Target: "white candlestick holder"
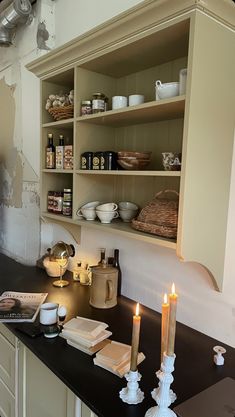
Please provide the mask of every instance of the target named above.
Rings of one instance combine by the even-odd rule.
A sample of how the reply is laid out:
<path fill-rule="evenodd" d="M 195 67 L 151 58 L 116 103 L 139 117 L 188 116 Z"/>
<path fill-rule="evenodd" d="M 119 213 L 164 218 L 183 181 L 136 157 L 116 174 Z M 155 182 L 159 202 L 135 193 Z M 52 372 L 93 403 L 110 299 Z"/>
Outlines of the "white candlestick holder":
<path fill-rule="evenodd" d="M 161 364 L 161 369 L 155 373 L 159 381 L 158 389 L 157 387 L 151 392 L 152 398 L 156 401 L 158 405 L 151 408 L 146 412 L 145 417 L 178 417 L 169 407 L 176 399 L 176 394 L 169 388 L 174 379 L 172 373 L 174 370 L 174 363 L 176 355 L 168 356 L 164 351 L 163 357 L 163 361 Z"/>
<path fill-rule="evenodd" d="M 144 398 L 144 393 L 140 390 L 138 382 L 141 380 L 141 374 L 140 374 L 137 369 L 136 371 L 130 371 L 126 374 L 125 375 L 126 380 L 128 381 L 127 386 L 128 387 L 123 388 L 119 393 L 119 395 L 123 402 L 125 402 L 129 404 L 137 404 L 142 402 Z"/>

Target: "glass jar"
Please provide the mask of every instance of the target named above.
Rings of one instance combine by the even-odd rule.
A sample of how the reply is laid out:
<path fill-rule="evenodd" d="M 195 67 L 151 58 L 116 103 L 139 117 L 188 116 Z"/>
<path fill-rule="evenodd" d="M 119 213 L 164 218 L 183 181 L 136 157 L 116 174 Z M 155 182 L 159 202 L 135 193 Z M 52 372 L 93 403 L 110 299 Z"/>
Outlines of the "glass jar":
<path fill-rule="evenodd" d="M 101 93 L 94 93 L 92 97 L 92 112 L 93 114 L 106 111 L 105 110 L 105 98 L 106 98 L 105 94 Z"/>
<path fill-rule="evenodd" d="M 63 202 L 63 193 L 61 192 L 54 192 L 54 197 L 53 212 L 57 214 L 62 214 Z"/>
<path fill-rule="evenodd" d="M 62 210 L 63 215 L 67 216 L 71 216 L 72 214 L 72 205 L 70 200 L 70 202 L 68 201 L 63 201 L 63 205 Z"/>
<path fill-rule="evenodd" d="M 64 189 L 63 197 L 63 201 L 66 202 L 71 202 L 72 200 L 72 190 L 70 189 Z"/>
<path fill-rule="evenodd" d="M 48 213 L 49 212 L 54 212 L 54 191 L 48 191 L 47 206 Z"/>
<path fill-rule="evenodd" d="M 92 114 L 92 101 L 90 100 L 85 100 L 81 102 L 81 116 Z"/>

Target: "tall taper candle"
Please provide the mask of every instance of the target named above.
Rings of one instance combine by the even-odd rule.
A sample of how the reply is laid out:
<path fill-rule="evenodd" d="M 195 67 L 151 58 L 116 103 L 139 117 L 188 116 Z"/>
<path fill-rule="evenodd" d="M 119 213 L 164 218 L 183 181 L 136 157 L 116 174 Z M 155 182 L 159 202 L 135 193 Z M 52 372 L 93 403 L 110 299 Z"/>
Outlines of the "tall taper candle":
<path fill-rule="evenodd" d="M 133 317 L 133 321 L 132 338 L 131 357 L 130 370 L 132 371 L 136 371 L 137 369 L 138 352 L 139 346 L 139 342 L 140 326 L 141 318 L 139 314 L 139 303 L 137 303 L 136 308 L 136 313 Z"/>
<path fill-rule="evenodd" d="M 175 286 L 173 282 L 172 288 L 172 292 L 169 296 L 169 305 L 170 303 L 169 312 L 169 325 L 168 336 L 167 351 L 167 355 L 171 357 L 174 353 L 175 336 L 176 324 L 176 320 L 177 300 L 178 296 L 175 292 Z"/>
<path fill-rule="evenodd" d="M 164 294 L 164 300 L 162 306 L 162 310 L 161 329 L 161 363 L 163 359 L 163 353 L 167 351 L 168 332 L 169 316 L 169 304 L 167 298 L 167 294 Z"/>

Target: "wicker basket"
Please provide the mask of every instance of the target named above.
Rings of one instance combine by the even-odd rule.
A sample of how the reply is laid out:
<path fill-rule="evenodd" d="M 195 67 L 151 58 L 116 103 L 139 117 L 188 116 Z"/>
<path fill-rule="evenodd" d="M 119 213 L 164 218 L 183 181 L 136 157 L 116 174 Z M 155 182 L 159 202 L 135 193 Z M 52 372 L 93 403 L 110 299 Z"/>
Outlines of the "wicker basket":
<path fill-rule="evenodd" d="M 155 198 L 144 207 L 141 211 L 137 218 L 132 220 L 132 226 L 134 229 L 168 238 L 176 238 L 177 234 L 178 212 L 178 192 L 171 190 L 160 191 L 160 192 L 156 194 Z M 172 198 L 172 194 L 174 194 L 174 198 Z"/>
<path fill-rule="evenodd" d="M 67 105 L 69 106 L 53 107 L 49 108 L 48 111 L 53 117 L 56 121 L 62 120 L 65 119 L 72 118 L 74 113 L 74 106 L 72 105 Z"/>

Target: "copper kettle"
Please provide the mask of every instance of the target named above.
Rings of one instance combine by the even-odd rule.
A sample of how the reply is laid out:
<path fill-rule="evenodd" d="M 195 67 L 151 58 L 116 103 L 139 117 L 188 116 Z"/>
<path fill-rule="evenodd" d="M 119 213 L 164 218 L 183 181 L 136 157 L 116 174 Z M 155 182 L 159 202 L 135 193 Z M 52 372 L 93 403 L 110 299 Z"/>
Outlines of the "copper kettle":
<path fill-rule="evenodd" d="M 114 307 L 117 303 L 117 290 L 118 276 L 118 272 L 117 268 L 107 266 L 105 262 L 101 264 L 103 265 L 92 267 L 92 281 L 90 295 L 90 305 L 94 307 L 104 309 Z"/>

